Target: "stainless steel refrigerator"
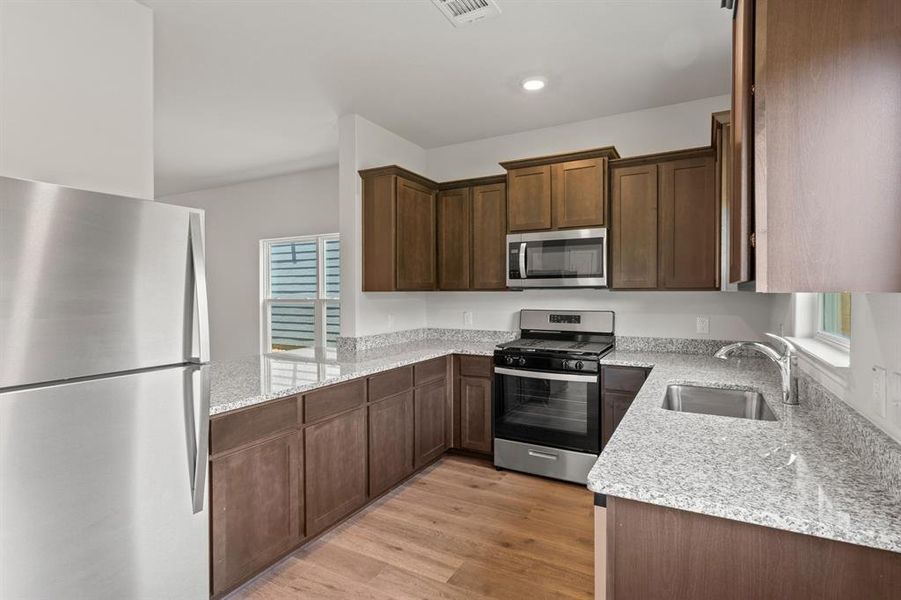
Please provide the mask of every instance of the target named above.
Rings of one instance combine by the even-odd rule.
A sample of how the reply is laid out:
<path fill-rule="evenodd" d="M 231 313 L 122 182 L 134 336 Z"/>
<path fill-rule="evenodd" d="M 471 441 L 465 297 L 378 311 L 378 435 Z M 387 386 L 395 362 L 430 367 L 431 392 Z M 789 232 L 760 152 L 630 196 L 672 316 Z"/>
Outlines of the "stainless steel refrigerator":
<path fill-rule="evenodd" d="M 209 597 L 209 529 L 206 487 L 209 389 L 208 370 L 208 328 L 202 212 L 176 206 L 67 188 L 48 184 L 0 177 L 0 596 L 3 600 L 72 598 L 99 599 L 204 599 Z"/>

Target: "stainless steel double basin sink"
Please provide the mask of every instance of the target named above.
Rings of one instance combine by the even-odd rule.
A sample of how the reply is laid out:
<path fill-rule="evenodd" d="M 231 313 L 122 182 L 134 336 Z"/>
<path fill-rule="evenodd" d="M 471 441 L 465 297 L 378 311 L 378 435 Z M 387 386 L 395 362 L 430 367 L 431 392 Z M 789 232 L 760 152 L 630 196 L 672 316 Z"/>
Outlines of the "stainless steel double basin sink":
<path fill-rule="evenodd" d="M 768 405 L 760 392 L 752 390 L 725 389 L 683 384 L 671 384 L 667 386 L 662 408 L 673 411 L 731 417 L 765 421 L 776 421 L 777 417 Z"/>

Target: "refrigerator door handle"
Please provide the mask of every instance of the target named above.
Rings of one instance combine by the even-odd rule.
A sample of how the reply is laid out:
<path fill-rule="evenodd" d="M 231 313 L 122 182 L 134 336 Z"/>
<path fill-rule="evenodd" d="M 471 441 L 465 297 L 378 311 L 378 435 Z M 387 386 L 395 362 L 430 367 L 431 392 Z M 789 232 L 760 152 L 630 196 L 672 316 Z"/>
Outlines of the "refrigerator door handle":
<path fill-rule="evenodd" d="M 198 318 L 198 356 L 191 357 L 191 362 L 198 363 L 207 363 L 209 359 L 209 315 L 203 234 L 201 214 L 196 212 L 190 212 L 190 242 L 195 292 L 197 304 Z"/>
<path fill-rule="evenodd" d="M 189 432 L 197 431 L 193 451 L 194 462 L 192 472 L 192 505 L 193 513 L 196 514 L 204 510 L 206 483 L 206 475 L 208 464 L 210 385 L 209 365 L 193 367 L 200 376 L 200 401 L 198 409 L 199 431 L 195 428 L 193 404 L 186 417 L 190 422 L 185 425 Z"/>

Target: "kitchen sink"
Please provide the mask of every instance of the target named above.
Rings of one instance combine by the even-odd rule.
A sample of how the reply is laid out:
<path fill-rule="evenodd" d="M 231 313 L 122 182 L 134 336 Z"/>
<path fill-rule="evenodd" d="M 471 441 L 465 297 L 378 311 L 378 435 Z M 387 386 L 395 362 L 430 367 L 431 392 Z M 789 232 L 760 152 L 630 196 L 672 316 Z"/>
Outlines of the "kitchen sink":
<path fill-rule="evenodd" d="M 765 401 L 761 393 L 753 390 L 723 389 L 692 385 L 677 385 L 673 384 L 667 386 L 662 408 L 673 411 L 732 417 L 768 421 L 776 421 L 777 417 Z"/>

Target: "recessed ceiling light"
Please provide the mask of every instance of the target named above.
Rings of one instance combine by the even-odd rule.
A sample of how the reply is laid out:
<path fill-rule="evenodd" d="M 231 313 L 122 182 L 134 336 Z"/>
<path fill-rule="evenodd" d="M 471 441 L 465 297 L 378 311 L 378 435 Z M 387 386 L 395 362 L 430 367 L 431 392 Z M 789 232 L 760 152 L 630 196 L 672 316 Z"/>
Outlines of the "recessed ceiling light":
<path fill-rule="evenodd" d="M 527 91 L 532 92 L 541 90 L 546 87 L 547 82 L 546 78 L 542 77 L 530 77 L 523 80 L 522 83 L 522 88 Z"/>

